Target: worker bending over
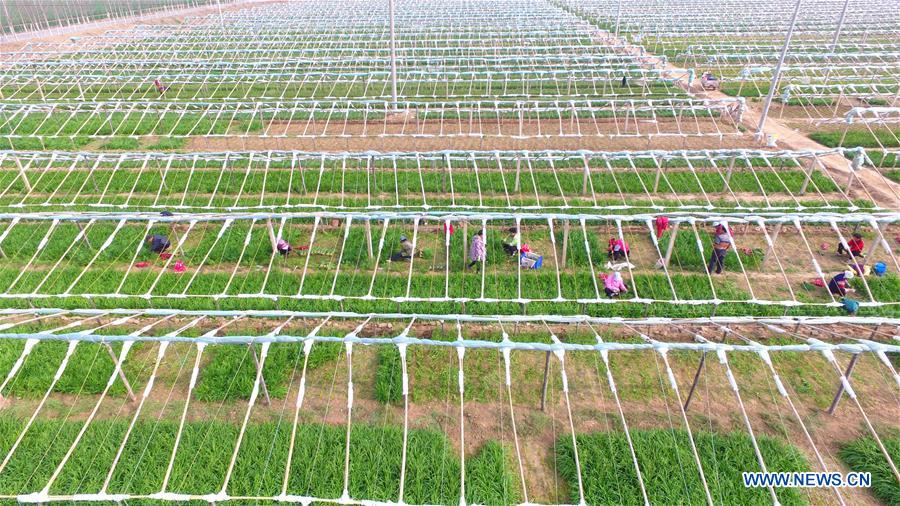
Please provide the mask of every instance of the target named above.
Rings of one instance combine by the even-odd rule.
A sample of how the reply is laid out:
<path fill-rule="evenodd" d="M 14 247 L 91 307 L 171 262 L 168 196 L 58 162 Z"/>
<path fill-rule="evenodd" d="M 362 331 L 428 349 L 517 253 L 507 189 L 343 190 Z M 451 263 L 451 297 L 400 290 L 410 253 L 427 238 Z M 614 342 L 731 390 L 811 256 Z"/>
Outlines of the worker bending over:
<path fill-rule="evenodd" d="M 619 297 L 622 294 L 627 292 L 627 287 L 624 282 L 621 273 L 616 271 L 604 278 L 604 290 L 607 296 L 613 298 Z"/>
<path fill-rule="evenodd" d="M 504 251 L 507 255 L 514 256 L 519 253 L 519 245 L 521 242 L 519 233 L 515 227 L 507 229 L 509 234 L 503 241 L 502 244 Z"/>
<path fill-rule="evenodd" d="M 627 260 L 627 257 L 630 253 L 629 245 L 623 239 L 617 238 L 610 238 L 607 250 L 608 258 L 614 261 Z"/>
<path fill-rule="evenodd" d="M 860 233 L 853 233 L 851 239 L 847 243 L 847 247 L 846 249 L 842 241 L 838 243 L 837 252 L 838 255 L 847 255 L 851 258 L 863 258 L 864 256 L 863 252 L 865 244 Z"/>
<path fill-rule="evenodd" d="M 148 247 L 152 252 L 157 253 L 161 253 L 168 249 L 171 245 L 169 241 L 165 235 L 158 234 L 154 234 L 147 237 L 145 241 Z"/>
<path fill-rule="evenodd" d="M 401 235 L 399 244 L 400 250 L 392 255 L 389 260 L 393 262 L 405 260 L 410 260 L 414 253 L 414 248 L 412 243 L 405 235 Z"/>
<path fill-rule="evenodd" d="M 846 270 L 836 275 L 829 281 L 828 288 L 831 294 L 835 295 L 844 296 L 849 292 L 854 292 L 855 290 L 849 286 L 849 282 L 856 274 L 851 270 Z"/>
<path fill-rule="evenodd" d="M 279 238 L 276 242 L 276 250 L 281 256 L 285 257 L 292 251 L 292 247 L 288 242 L 283 239 Z"/>

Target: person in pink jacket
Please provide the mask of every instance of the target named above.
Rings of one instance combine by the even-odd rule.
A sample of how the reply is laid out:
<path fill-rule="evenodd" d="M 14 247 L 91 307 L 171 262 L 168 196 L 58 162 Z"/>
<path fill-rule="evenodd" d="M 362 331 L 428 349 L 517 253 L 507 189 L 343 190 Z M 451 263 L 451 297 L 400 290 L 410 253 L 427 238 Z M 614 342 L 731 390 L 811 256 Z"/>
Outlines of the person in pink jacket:
<path fill-rule="evenodd" d="M 469 252 L 469 257 L 470 263 L 466 265 L 466 269 L 470 269 L 474 266 L 479 273 L 481 270 L 481 265 L 486 261 L 486 246 L 484 240 L 484 234 L 483 230 L 479 230 L 473 237 Z"/>
<path fill-rule="evenodd" d="M 604 281 L 604 290 L 607 296 L 614 298 L 617 297 L 623 293 L 627 292 L 627 288 L 623 280 L 621 273 L 616 271 L 606 277 Z"/>

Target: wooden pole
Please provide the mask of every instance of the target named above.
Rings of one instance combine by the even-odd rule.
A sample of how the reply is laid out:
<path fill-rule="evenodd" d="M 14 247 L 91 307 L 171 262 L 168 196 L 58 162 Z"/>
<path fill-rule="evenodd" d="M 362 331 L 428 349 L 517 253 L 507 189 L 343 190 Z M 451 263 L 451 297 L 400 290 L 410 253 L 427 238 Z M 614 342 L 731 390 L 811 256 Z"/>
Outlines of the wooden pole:
<path fill-rule="evenodd" d="M 775 226 L 774 230 L 770 237 L 772 244 L 771 246 L 767 246 L 767 248 L 762 261 L 762 265 L 764 265 L 768 259 L 770 254 L 774 251 L 775 242 L 782 228 L 783 223 L 779 222 Z"/>
<path fill-rule="evenodd" d="M 827 411 L 828 415 L 833 415 L 842 396 L 844 392 L 844 384 L 842 380 L 839 384 L 837 392 L 830 406 Z M 858 359 L 860 355 L 858 353 L 853 355 L 844 374 L 844 375 L 848 380 Z"/>
<path fill-rule="evenodd" d="M 725 179 L 725 185 L 727 190 L 731 191 L 730 182 L 736 161 L 736 157 L 733 157 L 730 162 L 726 172 Z"/>
<path fill-rule="evenodd" d="M 831 51 L 834 52 L 835 48 L 838 43 L 840 36 L 844 23 L 848 8 L 849 0 L 845 0 L 841 13 L 839 17 L 838 22 L 831 45 Z"/>
<path fill-rule="evenodd" d="M 389 8 L 390 56 L 391 95 L 392 97 L 392 108 L 395 112 L 398 108 L 397 74 L 396 49 L 395 18 L 395 0 L 389 0 Z"/>
<path fill-rule="evenodd" d="M 119 371 L 118 374 L 124 385 L 126 389 L 128 395 L 132 402 L 136 402 L 136 397 L 130 384 L 123 370 L 119 365 L 118 359 L 114 351 L 109 343 L 103 343 L 107 349 L 109 354 L 113 361 L 115 367 L 118 367 Z"/>
<path fill-rule="evenodd" d="M 686 399 L 684 405 L 684 410 L 687 411 L 691 402 L 693 396 L 696 388 L 698 384 L 701 373 L 705 363 L 706 353 L 708 353 L 704 351 L 701 356 L 701 359 L 697 370 L 694 377 L 693 382 L 689 391 Z"/>
<path fill-rule="evenodd" d="M 801 186 L 798 195 L 804 195 L 806 191 L 811 180 L 812 175 L 814 168 L 814 162 L 810 161 L 808 169 L 805 172 L 805 178 Z"/>
<path fill-rule="evenodd" d="M 15 162 L 21 177 L 28 192 L 32 192 L 32 187 L 28 179 L 25 171 L 23 167 L 20 159 L 16 156 Z"/>
<path fill-rule="evenodd" d="M 662 166 L 660 166 L 657 161 L 656 166 L 657 164 L 657 168 L 653 189 L 653 193 L 657 193 L 659 188 L 659 184 L 661 179 L 662 171 Z"/>
<path fill-rule="evenodd" d="M 467 220 L 462 222 L 463 230 L 463 242 L 462 240 L 463 248 L 463 265 L 467 265 L 468 241 L 468 224 Z"/>
<path fill-rule="evenodd" d="M 590 172 L 589 163 L 587 157 L 583 157 L 584 165 L 584 169 L 582 191 L 583 194 L 587 194 L 589 185 L 590 176 Z"/>
<path fill-rule="evenodd" d="M 270 218 L 266 218 L 266 227 L 273 251 L 277 251 L 277 240 L 272 222 Z"/>
<path fill-rule="evenodd" d="M 802 0 L 797 0 L 794 7 L 792 16 L 780 55 L 779 61 L 777 63 L 774 70 L 772 79 L 763 108 L 757 129 L 756 136 L 757 141 L 762 140 L 764 132 L 765 125 L 771 104 L 778 87 L 781 76 L 782 67 L 786 58 L 801 7 Z"/>
<path fill-rule="evenodd" d="M 373 244 L 371 224 L 371 220 L 365 220 L 365 234 L 366 238 L 367 248 L 368 257 L 370 258 L 374 257 Z"/>
<path fill-rule="evenodd" d="M 81 222 L 75 219 L 75 223 L 79 230 L 82 234 L 83 235 L 83 239 L 88 246 L 89 248 L 94 249 L 93 248 L 87 236 L 87 234 Z"/>
<path fill-rule="evenodd" d="M 877 247 L 881 241 L 881 231 L 876 221 L 876 223 L 872 226 L 876 234 L 875 238 L 870 242 L 868 249 L 866 253 L 866 258 L 870 258 L 874 253 Z"/>
<path fill-rule="evenodd" d="M 541 411 L 545 411 L 547 391 L 548 391 L 549 375 L 551 352 L 547 350 L 545 358 L 545 364 L 544 368 L 542 389 L 540 407 Z"/>
<path fill-rule="evenodd" d="M 260 373 L 260 384 L 264 397 L 265 402 L 267 406 L 271 404 L 269 393 L 265 381 L 264 376 Z M 259 374 L 260 371 L 260 365 L 254 344 L 250 342 L 249 346 L 252 358 L 256 369 Z"/>
<path fill-rule="evenodd" d="M 517 157 L 516 162 L 516 167 L 514 183 L 514 192 L 518 193 L 520 190 L 520 183 L 521 163 L 521 159 Z"/>
<path fill-rule="evenodd" d="M 673 252 L 680 222 L 677 222 L 673 224 L 664 259 L 664 265 L 668 266 L 670 262 L 671 256 Z"/>

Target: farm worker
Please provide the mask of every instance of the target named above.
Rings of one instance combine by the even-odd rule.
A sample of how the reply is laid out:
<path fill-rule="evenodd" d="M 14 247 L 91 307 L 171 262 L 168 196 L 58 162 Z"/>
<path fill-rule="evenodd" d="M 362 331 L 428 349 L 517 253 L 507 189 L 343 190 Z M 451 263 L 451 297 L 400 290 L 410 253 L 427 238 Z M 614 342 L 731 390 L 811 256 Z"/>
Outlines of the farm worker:
<path fill-rule="evenodd" d="M 454 234 L 455 230 L 453 224 L 445 221 L 443 226 L 446 234 L 451 236 Z"/>
<path fill-rule="evenodd" d="M 408 260 L 412 258 L 414 251 L 413 245 L 405 235 L 400 235 L 400 251 L 396 252 L 390 257 L 390 261 L 395 262 L 395 261 Z"/>
<path fill-rule="evenodd" d="M 276 249 L 279 254 L 283 256 L 287 256 L 292 250 L 292 246 L 280 237 L 276 242 Z"/>
<path fill-rule="evenodd" d="M 621 86 L 622 88 L 627 87 L 627 75 L 622 77 Z"/>
<path fill-rule="evenodd" d="M 621 273 L 616 271 L 604 278 L 604 290 L 607 296 L 614 298 L 617 297 L 623 293 L 627 292 L 627 288 L 623 280 Z"/>
<path fill-rule="evenodd" d="M 476 266 L 476 270 L 480 272 L 481 268 L 481 264 L 485 262 L 486 258 L 486 246 L 484 240 L 484 233 L 483 229 L 477 232 L 473 237 L 469 252 L 469 257 L 470 263 L 465 267 L 469 269 Z"/>
<path fill-rule="evenodd" d="M 849 287 L 849 280 L 856 276 L 852 270 L 848 270 L 837 274 L 829 281 L 828 286 L 829 292 L 835 295 L 845 296 L 849 292 L 855 291 L 853 288 Z"/>
<path fill-rule="evenodd" d="M 656 235 L 658 239 L 661 235 L 669 228 L 669 218 L 665 216 L 657 216 L 655 220 L 655 225 Z"/>
<path fill-rule="evenodd" d="M 845 297 L 841 299 L 843 309 L 850 315 L 854 315 L 858 312 L 859 306 L 859 302 L 849 298 Z"/>
<path fill-rule="evenodd" d="M 711 274 L 714 268 L 717 274 L 721 275 L 727 253 L 734 243 L 730 234 L 723 224 L 716 224 L 713 240 L 713 249 L 711 257 L 706 270 Z"/>
<path fill-rule="evenodd" d="M 839 242 L 837 249 L 837 254 L 840 255 L 848 254 L 852 259 L 857 257 L 861 258 L 864 256 L 863 252 L 865 245 L 860 233 L 854 233 L 849 241 L 846 242 L 849 249 L 844 247 L 844 244 Z"/>
<path fill-rule="evenodd" d="M 170 247 L 171 244 L 165 235 L 158 234 L 154 234 L 146 237 L 146 243 L 151 251 L 155 253 L 161 253 Z"/>
<path fill-rule="evenodd" d="M 165 93 L 168 89 L 168 86 L 163 85 L 160 80 L 161 79 L 154 79 L 153 83 L 159 93 L 161 94 Z"/>
<path fill-rule="evenodd" d="M 520 235 L 515 227 L 513 227 L 508 229 L 509 235 L 502 241 L 502 245 L 504 250 L 506 254 L 512 256 L 516 255 L 519 251 L 519 245 L 521 241 Z"/>
<path fill-rule="evenodd" d="M 614 261 L 625 260 L 630 251 L 628 244 L 622 239 L 614 238 L 610 238 L 607 251 L 609 259 Z"/>

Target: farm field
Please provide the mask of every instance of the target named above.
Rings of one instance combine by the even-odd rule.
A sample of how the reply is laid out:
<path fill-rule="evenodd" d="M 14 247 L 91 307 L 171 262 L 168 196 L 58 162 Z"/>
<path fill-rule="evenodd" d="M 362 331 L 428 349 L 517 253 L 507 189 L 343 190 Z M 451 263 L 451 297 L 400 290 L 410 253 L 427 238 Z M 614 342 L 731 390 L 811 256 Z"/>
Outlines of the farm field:
<path fill-rule="evenodd" d="M 896 180 L 900 109 L 898 76 L 897 11 L 889 6 L 890 2 L 865 2 L 852 9 L 841 19 L 842 1 L 824 2 L 820 11 L 799 16 L 791 50 L 786 54 L 771 113 L 790 126 L 808 134 L 815 140 L 827 146 L 866 147 L 873 165 Z M 703 72 L 711 72 L 720 79 L 720 91 L 728 96 L 745 97 L 752 102 L 762 102 L 769 92 L 773 71 L 783 45 L 784 34 L 791 17 L 792 5 L 787 1 L 775 7 L 757 8 L 758 2 L 735 3 L 734 9 L 743 11 L 740 17 L 715 17 L 721 6 L 649 1 L 631 3 L 619 11 L 606 1 L 569 2 L 570 8 L 661 56 L 674 66 L 697 69 L 698 78 Z M 706 27 L 702 32 L 688 29 L 702 18 Z M 749 34 L 748 28 L 760 22 L 766 27 Z M 870 13 L 876 13 L 877 23 L 869 19 Z M 827 30 L 830 37 L 821 36 Z"/>
<path fill-rule="evenodd" d="M 900 179 L 898 175 L 900 15 L 890 0 L 829 0 L 795 11 L 796 1 L 542 0 L 272 0 L 91 2 L 51 7 L 36 21 L 34 8 L 5 2 L 15 33 L 0 22 L 0 504 L 164 504 L 517 505 L 891 505 L 900 489 L 897 416 L 900 412 Z M 741 473 L 766 472 L 871 472 L 867 487 L 746 487 Z"/>
<path fill-rule="evenodd" d="M 58 29 L 117 18 L 136 17 L 146 14 L 175 9 L 181 9 L 211 4 L 213 0 L 136 0 L 125 3 L 112 0 L 77 0 L 63 4 L 47 4 L 39 6 L 26 0 L 8 0 L 4 5 L 4 17 L 0 27 L 0 35 L 13 38 L 20 34 L 43 30 Z"/>

